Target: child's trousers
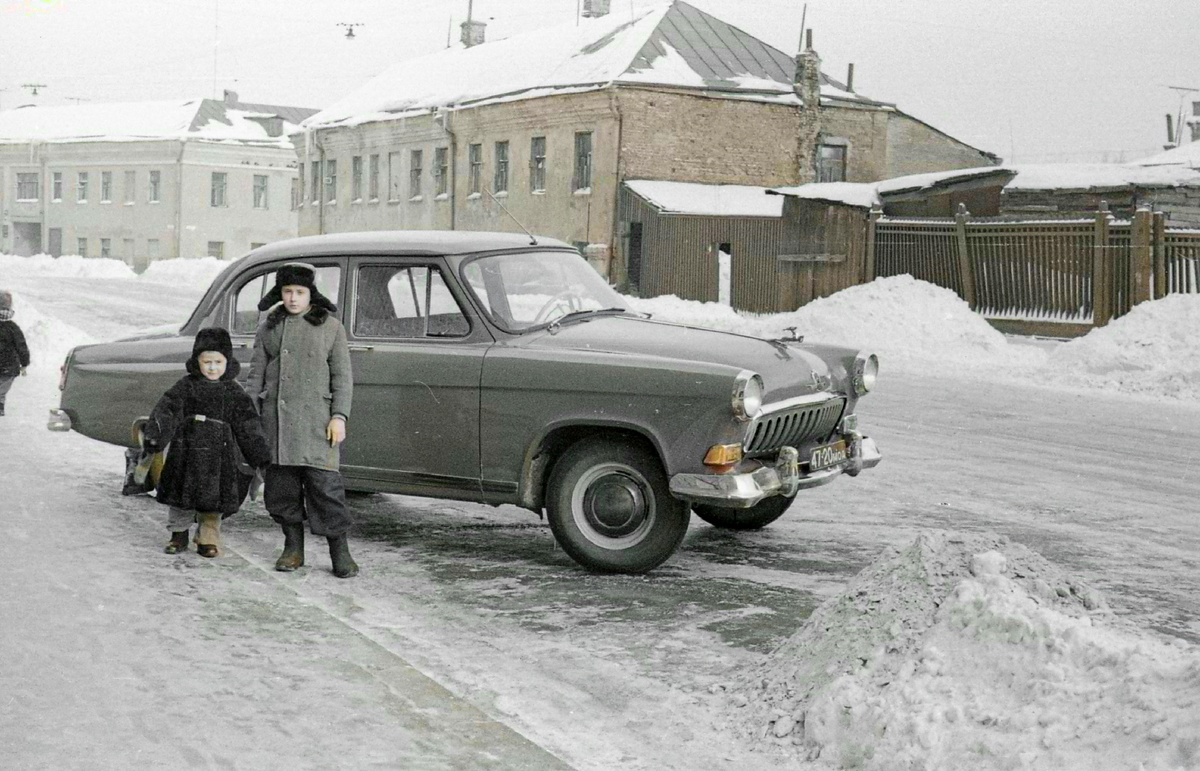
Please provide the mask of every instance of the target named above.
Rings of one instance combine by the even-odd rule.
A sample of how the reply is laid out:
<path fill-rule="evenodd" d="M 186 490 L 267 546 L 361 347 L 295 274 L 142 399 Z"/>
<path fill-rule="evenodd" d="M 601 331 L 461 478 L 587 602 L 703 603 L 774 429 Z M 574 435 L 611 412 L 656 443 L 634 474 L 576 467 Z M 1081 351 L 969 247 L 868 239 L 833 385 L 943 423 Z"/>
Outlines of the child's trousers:
<path fill-rule="evenodd" d="M 221 537 L 220 528 L 222 518 L 220 512 L 203 513 L 171 506 L 169 510 L 167 527 L 172 532 L 179 532 L 189 530 L 192 522 L 198 522 L 199 526 L 195 541 L 199 545 L 212 545 L 221 548 Z"/>

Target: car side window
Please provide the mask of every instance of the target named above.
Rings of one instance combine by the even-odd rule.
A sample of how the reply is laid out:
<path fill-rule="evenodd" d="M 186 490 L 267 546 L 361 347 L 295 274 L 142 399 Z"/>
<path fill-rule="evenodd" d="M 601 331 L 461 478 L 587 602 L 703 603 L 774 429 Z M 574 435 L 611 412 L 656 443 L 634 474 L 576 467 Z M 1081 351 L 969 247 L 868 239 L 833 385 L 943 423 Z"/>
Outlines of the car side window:
<path fill-rule="evenodd" d="M 359 269 L 356 290 L 353 327 L 355 336 L 366 337 L 418 338 L 431 337 L 463 337 L 470 333 L 470 325 L 458 302 L 449 289 L 441 271 L 437 267 L 412 265 L 408 266 L 364 266 Z"/>
<path fill-rule="evenodd" d="M 253 277 L 238 288 L 234 304 L 234 316 L 230 333 L 237 335 L 252 335 L 256 333 L 259 324 L 265 313 L 258 310 L 258 303 L 275 285 L 275 272 L 271 271 Z M 318 291 L 335 302 L 339 292 L 341 268 L 336 266 L 316 266 L 315 281 Z"/>

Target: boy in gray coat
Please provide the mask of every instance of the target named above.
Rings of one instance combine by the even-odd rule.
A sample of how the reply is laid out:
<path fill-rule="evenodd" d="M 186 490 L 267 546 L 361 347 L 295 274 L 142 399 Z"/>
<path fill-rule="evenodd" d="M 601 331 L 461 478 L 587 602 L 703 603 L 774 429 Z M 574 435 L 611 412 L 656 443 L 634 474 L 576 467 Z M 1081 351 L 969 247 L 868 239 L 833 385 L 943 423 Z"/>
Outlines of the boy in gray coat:
<path fill-rule="evenodd" d="M 342 579 L 354 576 L 360 572 L 348 549 L 347 534 L 350 525 L 339 466 L 339 445 L 345 439 L 353 388 L 350 359 L 344 327 L 333 314 L 337 307 L 316 289 L 314 267 L 301 263 L 289 263 L 277 270 L 275 287 L 260 300 L 260 312 L 278 304 L 259 327 L 254 346 L 247 390 L 258 402 L 273 460 L 265 475 L 264 502 L 269 514 L 283 528 L 285 543 L 275 569 L 289 573 L 304 565 L 304 519 L 314 535 L 327 537 L 334 574 Z"/>

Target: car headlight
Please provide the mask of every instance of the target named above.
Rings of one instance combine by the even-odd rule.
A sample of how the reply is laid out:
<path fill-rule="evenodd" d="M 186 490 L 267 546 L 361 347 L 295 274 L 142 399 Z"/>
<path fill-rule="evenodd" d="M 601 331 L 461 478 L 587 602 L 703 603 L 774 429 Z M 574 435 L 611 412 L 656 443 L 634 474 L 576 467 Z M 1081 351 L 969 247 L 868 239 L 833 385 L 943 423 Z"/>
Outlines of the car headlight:
<path fill-rule="evenodd" d="M 861 352 L 856 355 L 853 370 L 853 386 L 856 393 L 861 396 L 874 388 L 877 377 L 879 365 L 877 356 L 871 353 Z"/>
<path fill-rule="evenodd" d="M 757 374 L 743 369 L 738 375 L 735 381 L 732 397 L 732 407 L 735 417 L 739 420 L 748 421 L 757 414 L 761 408 L 764 387 L 761 377 Z"/>

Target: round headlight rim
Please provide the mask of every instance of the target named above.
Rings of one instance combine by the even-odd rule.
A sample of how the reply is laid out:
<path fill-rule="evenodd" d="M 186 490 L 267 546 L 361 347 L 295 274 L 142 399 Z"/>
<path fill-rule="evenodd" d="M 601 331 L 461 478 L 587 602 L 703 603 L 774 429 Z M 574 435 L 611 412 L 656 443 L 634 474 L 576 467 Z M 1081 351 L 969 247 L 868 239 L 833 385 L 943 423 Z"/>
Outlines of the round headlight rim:
<path fill-rule="evenodd" d="M 731 405 L 735 418 L 740 421 L 747 422 L 753 419 L 761 409 L 764 389 L 762 378 L 759 374 L 748 370 L 743 370 L 736 376 L 731 399 Z"/>
<path fill-rule="evenodd" d="M 875 353 L 867 351 L 861 351 L 855 356 L 853 375 L 853 386 L 857 395 L 862 396 L 874 389 L 878 375 L 879 363 L 878 357 Z"/>

